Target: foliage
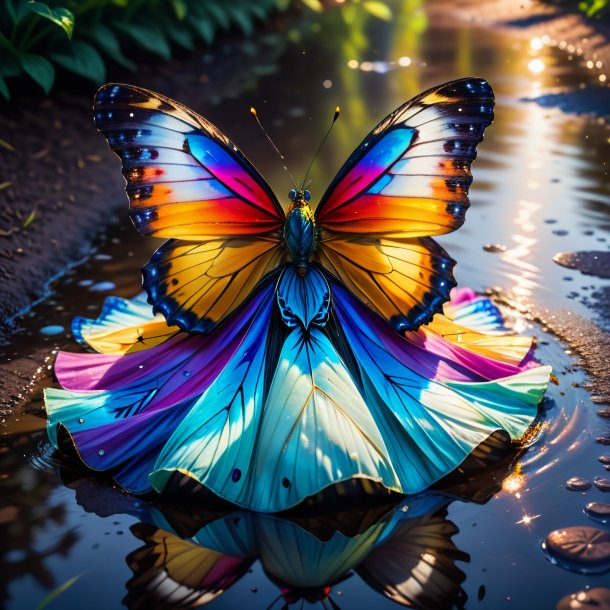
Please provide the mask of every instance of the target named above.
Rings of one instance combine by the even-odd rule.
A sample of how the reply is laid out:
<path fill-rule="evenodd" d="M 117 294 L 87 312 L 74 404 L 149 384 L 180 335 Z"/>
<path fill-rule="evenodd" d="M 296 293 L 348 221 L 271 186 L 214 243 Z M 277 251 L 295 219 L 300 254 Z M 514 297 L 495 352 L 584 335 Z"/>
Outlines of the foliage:
<path fill-rule="evenodd" d="M 44 2 L 23 0 L 0 0 L 0 96 L 10 101 L 9 83 L 14 79 L 31 78 L 47 93 L 52 89 L 57 70 L 66 71 L 99 83 L 105 80 L 108 61 L 131 71 L 136 69 L 135 58 L 151 54 L 168 60 L 180 47 L 191 52 L 199 41 L 211 45 L 218 32 L 237 27 L 247 36 L 251 34 L 256 21 L 264 19 L 270 12 L 287 8 L 289 0 L 141 0 L 51 0 Z"/>
<path fill-rule="evenodd" d="M 588 17 L 608 21 L 610 18 L 610 0 L 543 0 L 548 3 L 569 10 L 575 11 L 577 10 L 583 13 Z"/>
<path fill-rule="evenodd" d="M 608 0 L 586 0 L 579 2 L 578 7 L 581 11 L 585 12 L 589 17 L 601 16 L 603 15 L 607 16 L 610 8 L 608 5 Z"/>

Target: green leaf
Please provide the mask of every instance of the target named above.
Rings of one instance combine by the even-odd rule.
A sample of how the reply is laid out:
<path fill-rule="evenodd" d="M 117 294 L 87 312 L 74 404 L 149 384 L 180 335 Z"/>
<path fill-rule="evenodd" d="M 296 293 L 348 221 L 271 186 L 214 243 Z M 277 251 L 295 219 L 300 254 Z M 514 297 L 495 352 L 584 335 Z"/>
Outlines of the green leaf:
<path fill-rule="evenodd" d="M 29 10 L 26 3 L 22 0 L 5 0 L 4 3 L 7 11 L 13 23 L 18 23 L 28 14 Z"/>
<path fill-rule="evenodd" d="M 91 37 L 104 52 L 118 64 L 132 71 L 136 71 L 136 64 L 132 61 L 124 56 L 120 47 L 119 41 L 113 32 L 104 24 L 98 23 L 88 32 Z"/>
<path fill-rule="evenodd" d="M 315 12 L 322 12 L 323 10 L 323 6 L 320 0 L 301 0 L 301 2 L 311 10 Z"/>
<path fill-rule="evenodd" d="M 248 7 L 251 12 L 259 19 L 261 20 L 265 19 L 268 13 L 268 11 L 266 8 L 254 3 Z"/>
<path fill-rule="evenodd" d="M 97 83 L 101 83 L 105 78 L 105 66 L 103 60 L 95 48 L 84 41 L 76 40 L 71 43 L 70 53 L 55 53 L 51 54 L 51 58 L 58 64 L 71 72 L 89 79 Z"/>
<path fill-rule="evenodd" d="M 10 39 L 0 32 L 0 46 L 3 47 L 9 51 L 15 51 L 15 49 Z"/>
<path fill-rule="evenodd" d="M 15 77 L 22 73 L 23 69 L 17 57 L 12 55 L 8 55 L 0 60 L 0 75 L 6 77 Z"/>
<path fill-rule="evenodd" d="M 219 6 L 213 2 L 207 2 L 201 4 L 221 27 L 225 30 L 228 30 L 230 27 L 230 22 L 227 11 L 226 6 Z"/>
<path fill-rule="evenodd" d="M 175 14 L 178 20 L 184 20 L 186 16 L 188 11 L 187 6 L 184 0 L 170 0 Z"/>
<path fill-rule="evenodd" d="M 237 24 L 245 35 L 245 36 L 249 37 L 253 31 L 253 24 L 252 19 L 248 16 L 246 12 L 238 7 L 233 6 L 231 10 L 231 17 Z"/>
<path fill-rule="evenodd" d="M 180 25 L 173 23 L 167 22 L 164 27 L 167 34 L 172 41 L 190 51 L 193 51 L 195 47 L 192 31 L 187 29 L 185 25 L 181 24 Z"/>
<path fill-rule="evenodd" d="M 208 18 L 200 18 L 192 17 L 191 20 L 191 24 L 196 30 L 199 35 L 208 45 L 212 43 L 214 39 L 215 35 L 215 29 L 211 22 L 210 22 Z"/>
<path fill-rule="evenodd" d="M 115 28 L 119 29 L 122 33 L 138 43 L 143 48 L 162 57 L 168 61 L 171 57 L 171 50 L 161 29 L 155 23 L 116 23 Z"/>
<path fill-rule="evenodd" d="M 10 93 L 7 85 L 6 82 L 2 76 L 0 76 L 0 92 L 6 101 L 10 101 Z"/>
<path fill-rule="evenodd" d="M 391 8 L 383 2 L 375 0 L 368 0 L 362 3 L 365 10 L 375 17 L 385 21 L 391 21 L 393 14 Z"/>
<path fill-rule="evenodd" d="M 52 9 L 46 4 L 39 2 L 29 1 L 26 6 L 29 10 L 38 15 L 54 23 L 63 29 L 70 40 L 73 34 L 75 19 L 73 13 L 66 8 L 60 7 Z"/>
<path fill-rule="evenodd" d="M 45 58 L 39 55 L 31 54 L 21 54 L 19 57 L 20 62 L 25 72 L 36 82 L 42 87 L 46 94 L 48 94 L 53 84 L 55 76 L 55 71 L 52 64 Z"/>
<path fill-rule="evenodd" d="M 38 606 L 36 610 L 43 610 L 56 598 L 69 588 L 79 579 L 85 574 L 81 573 L 62 584 L 57 587 L 46 596 Z"/>

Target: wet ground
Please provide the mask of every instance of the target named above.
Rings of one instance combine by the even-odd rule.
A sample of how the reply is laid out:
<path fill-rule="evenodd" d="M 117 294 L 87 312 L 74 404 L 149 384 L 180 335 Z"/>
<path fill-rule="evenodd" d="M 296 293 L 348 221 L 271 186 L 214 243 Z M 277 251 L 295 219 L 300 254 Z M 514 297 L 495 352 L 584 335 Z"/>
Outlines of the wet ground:
<path fill-rule="evenodd" d="M 2 566 L 0 605 L 12 610 L 34 608 L 59 584 L 70 584 L 49 607 L 103 609 L 119 607 L 157 607 L 143 594 L 146 587 L 166 596 L 167 607 L 176 607 L 179 596 L 197 600 L 204 579 L 197 566 L 223 559 L 224 595 L 208 594 L 209 608 L 281 608 L 287 600 L 299 607 L 390 608 L 409 599 L 424 608 L 465 604 L 469 608 L 554 608 L 561 597 L 585 587 L 608 586 L 609 573 L 593 575 L 566 570 L 549 562 L 540 545 L 551 530 L 572 525 L 592 525 L 607 530 L 609 525 L 594 521 L 584 513 L 585 504 L 610 498 L 595 486 L 585 492 L 567 491 L 564 483 L 574 475 L 590 479 L 607 474 L 597 457 L 610 449 L 595 440 L 610 434 L 610 420 L 599 416 L 569 347 L 523 315 L 515 316 L 516 328 L 539 337 L 539 358 L 553 365 L 559 383 L 550 387 L 538 428 L 527 449 L 492 472 L 449 489 L 462 499 L 432 493 L 372 512 L 361 506 L 351 513 L 298 521 L 223 512 L 197 514 L 172 507 L 151 507 L 56 461 L 45 438 L 43 413 L 38 388 L 54 383 L 46 362 L 35 384 L 34 399 L 3 421 L 0 442 L 0 548 Z M 610 280 L 558 265 L 552 258 L 559 252 L 608 252 L 610 129 L 599 115 L 577 116 L 527 100 L 599 84 L 605 66 L 590 68 L 558 46 L 497 31 L 476 29 L 467 21 L 440 28 L 429 22 L 414 0 L 391 3 L 396 17 L 387 23 L 349 4 L 296 22 L 274 71 L 260 77 L 256 87 L 238 90 L 234 99 L 197 108 L 237 142 L 281 196 L 292 186 L 248 112 L 253 105 L 298 179 L 339 104 L 343 113 L 313 172 L 312 199 L 321 194 L 336 169 L 374 124 L 404 100 L 437 83 L 463 76 L 483 76 L 491 82 L 497 94 L 496 119 L 488 130 L 473 169 L 472 205 L 464 228 L 440 240 L 458 262 L 457 281 L 481 291 L 498 286 L 525 310 L 564 309 L 587 320 L 602 318 L 608 304 L 593 295 L 607 293 Z M 158 244 L 136 235 L 127 220 L 102 237 L 90 260 L 63 276 L 50 297 L 18 322 L 21 328 L 1 356 L 13 359 L 58 348 L 78 350 L 69 336 L 70 319 L 77 314 L 94 316 L 106 295 L 132 296 L 139 291 L 139 269 Z M 202 57 L 202 74 L 215 55 Z"/>

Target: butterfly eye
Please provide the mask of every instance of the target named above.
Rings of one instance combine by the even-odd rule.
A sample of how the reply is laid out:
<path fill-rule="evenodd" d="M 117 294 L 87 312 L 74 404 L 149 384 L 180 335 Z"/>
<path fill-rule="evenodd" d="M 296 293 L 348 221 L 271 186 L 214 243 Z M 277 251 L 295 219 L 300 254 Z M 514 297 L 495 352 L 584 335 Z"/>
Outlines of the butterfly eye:
<path fill-rule="evenodd" d="M 305 190 L 304 193 L 304 197 L 305 201 L 309 201 L 311 198 L 311 194 L 309 190 Z"/>
<path fill-rule="evenodd" d="M 295 201 L 297 195 L 297 191 L 295 189 L 291 189 L 288 194 L 288 196 L 291 201 Z"/>

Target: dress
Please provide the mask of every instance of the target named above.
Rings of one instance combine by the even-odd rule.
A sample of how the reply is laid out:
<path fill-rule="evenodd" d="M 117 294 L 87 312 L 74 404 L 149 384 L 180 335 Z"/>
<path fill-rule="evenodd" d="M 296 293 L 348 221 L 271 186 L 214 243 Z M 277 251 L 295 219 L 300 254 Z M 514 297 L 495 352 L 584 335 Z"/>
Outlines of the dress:
<path fill-rule="evenodd" d="M 144 234 L 170 238 L 143 269 L 145 294 L 130 300 L 109 298 L 98 320 L 75 319 L 75 338 L 88 343 L 100 354 L 59 353 L 55 369 L 61 388 L 45 391 L 49 439 L 58 447 L 58 431 L 67 432 L 84 463 L 94 470 L 107 471 L 126 491 L 166 493 L 192 481 L 235 505 L 262 512 L 281 512 L 332 486 L 353 479 L 402 494 L 418 493 L 455 469 L 472 450 L 498 429 L 518 439 L 532 424 L 552 370 L 533 361 L 531 339 L 506 332 L 494 303 L 467 290 L 456 291 L 452 271 L 454 262 L 430 236 L 454 230 L 463 223 L 476 147 L 492 118 L 493 94 L 485 80 L 468 78 L 441 85 L 407 102 L 381 122 L 353 153 L 312 212 L 305 186 L 292 190 L 287 214 L 246 158 L 217 128 L 180 104 L 149 91 L 125 85 L 106 85 L 98 92 L 94 106 L 97 125 L 122 160 L 134 225 Z"/>

